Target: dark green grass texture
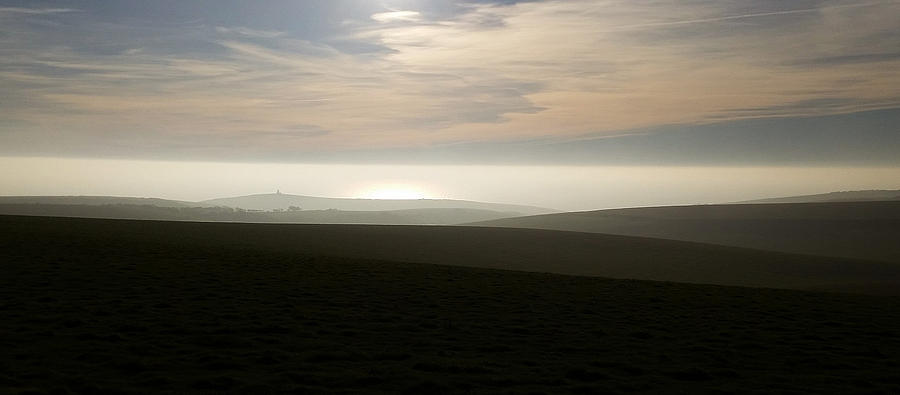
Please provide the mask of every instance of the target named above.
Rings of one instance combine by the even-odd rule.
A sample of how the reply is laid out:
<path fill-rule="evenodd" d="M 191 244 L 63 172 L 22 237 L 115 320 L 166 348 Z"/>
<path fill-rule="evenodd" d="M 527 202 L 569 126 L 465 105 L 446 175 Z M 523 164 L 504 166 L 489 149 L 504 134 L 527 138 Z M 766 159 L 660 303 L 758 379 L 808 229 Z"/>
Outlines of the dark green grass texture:
<path fill-rule="evenodd" d="M 71 218 L 0 216 L 0 231 L 6 231 L 5 242 L 13 244 L 39 239 L 63 249 L 70 242 L 162 251 L 173 249 L 219 249 L 223 246 L 238 247 L 261 252 L 274 251 L 312 256 L 329 256 L 401 262 L 414 262 L 483 268 L 616 278 L 755 287 L 843 291 L 900 295 L 900 265 L 838 258 L 797 255 L 706 244 L 627 236 L 545 230 L 479 227 L 221 223 L 114 220 Z"/>
<path fill-rule="evenodd" d="M 14 237 L 16 229 L 3 225 L 0 245 L 0 393 L 36 392 L 117 393 L 454 393 L 900 393 L 900 303 L 897 298 L 580 277 L 307 255 L 224 243 L 173 243 L 158 238 L 144 242 L 107 235 L 106 221 L 95 221 L 95 228 L 85 227 L 63 239 L 31 233 L 26 237 Z"/>

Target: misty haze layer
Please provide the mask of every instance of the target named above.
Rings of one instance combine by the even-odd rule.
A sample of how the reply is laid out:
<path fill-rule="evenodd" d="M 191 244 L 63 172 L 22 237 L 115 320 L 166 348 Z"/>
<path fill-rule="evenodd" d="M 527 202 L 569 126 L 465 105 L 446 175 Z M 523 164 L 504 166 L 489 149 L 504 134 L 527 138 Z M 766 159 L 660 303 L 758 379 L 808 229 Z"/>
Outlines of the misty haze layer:
<path fill-rule="evenodd" d="M 0 0 L 0 159 L 0 195 L 74 194 L 147 196 L 194 200 L 282 191 L 301 195 L 347 197 L 404 195 L 475 200 L 574 209 L 717 202 L 856 189 L 900 188 L 900 18 L 899 2 L 703 0 L 687 3 L 573 0 L 295 1 L 69 2 Z"/>
<path fill-rule="evenodd" d="M 584 210 L 605 208 L 676 204 L 735 202 L 752 199 L 829 192 L 837 190 L 900 189 L 900 171 L 894 168 L 857 167 L 729 167 L 619 166 L 437 166 L 286 164 L 179 162 L 29 158 L 1 158 L 0 163 L 0 181 L 5 195 L 109 195 L 158 197 L 179 200 L 197 201 L 215 198 L 281 191 L 301 195 L 336 197 L 362 197 L 366 192 L 384 185 L 415 185 L 428 198 L 447 198 L 529 205 L 565 210 Z"/>

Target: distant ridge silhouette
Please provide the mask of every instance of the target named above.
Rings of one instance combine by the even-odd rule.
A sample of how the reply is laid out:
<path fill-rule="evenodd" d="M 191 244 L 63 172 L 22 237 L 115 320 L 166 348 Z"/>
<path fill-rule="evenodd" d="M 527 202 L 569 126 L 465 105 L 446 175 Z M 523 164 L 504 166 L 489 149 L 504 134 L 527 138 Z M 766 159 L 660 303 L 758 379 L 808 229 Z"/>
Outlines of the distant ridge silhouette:
<path fill-rule="evenodd" d="M 280 191 L 273 193 L 212 199 L 199 202 L 205 205 L 212 205 L 257 210 L 287 209 L 291 206 L 297 206 L 305 210 L 325 210 L 330 209 L 356 211 L 378 211 L 435 208 L 459 208 L 488 210 L 506 212 L 515 212 L 524 215 L 532 215 L 559 212 L 553 209 L 532 206 L 447 199 L 376 199 L 334 198 L 287 194 Z"/>
<path fill-rule="evenodd" d="M 802 203 L 825 202 L 871 201 L 889 201 L 900 200 L 900 190 L 860 190 L 858 191 L 841 191 L 818 194 L 781 197 L 759 199 L 743 201 L 736 203 Z"/>

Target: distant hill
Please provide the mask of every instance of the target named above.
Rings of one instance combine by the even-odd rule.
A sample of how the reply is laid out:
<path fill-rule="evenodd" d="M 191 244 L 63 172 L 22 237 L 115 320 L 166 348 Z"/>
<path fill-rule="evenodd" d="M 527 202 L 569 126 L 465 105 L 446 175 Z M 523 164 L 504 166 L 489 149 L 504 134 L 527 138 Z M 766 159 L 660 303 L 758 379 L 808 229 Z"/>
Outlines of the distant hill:
<path fill-rule="evenodd" d="M 129 219 L 228 222 L 249 222 L 355 224 L 439 225 L 451 225 L 469 222 L 490 220 L 516 216 L 521 214 L 486 210 L 459 208 L 440 208 L 372 211 L 310 210 L 271 212 L 249 211 L 224 207 L 162 207 L 149 204 L 138 205 L 132 204 L 79 205 L 45 204 L 0 204 L 0 214 L 13 215 Z"/>
<path fill-rule="evenodd" d="M 104 196 L 0 196 L 0 210 L 1 214 L 100 218 L 253 222 L 327 223 L 390 224 L 456 224 L 554 212 L 558 211 L 539 207 L 446 199 L 390 200 L 315 197 L 275 193 L 216 199 L 199 202 L 180 201 L 154 198 Z"/>
<path fill-rule="evenodd" d="M 466 208 L 421 208 L 419 209 L 369 211 L 315 210 L 290 211 L 266 213 L 270 220 L 265 222 L 304 223 L 333 224 L 372 224 L 395 225 L 451 225 L 519 216 L 519 213 Z"/>
<path fill-rule="evenodd" d="M 423 263 L 574 275 L 760 287 L 807 289 L 825 289 L 870 292 L 897 292 L 900 281 L 900 265 L 782 253 L 713 245 L 637 237 L 528 229 L 450 226 L 411 226 L 215 223 L 8 216 L 0 216 L 0 229 L 5 235 L 0 244 L 10 245 L 56 245 L 64 249 L 76 240 L 101 257 L 110 245 L 127 250 L 161 251 L 183 251 L 188 254 L 205 254 L 221 252 L 225 248 L 250 256 L 256 253 L 276 253 L 288 256 L 326 256 Z"/>
<path fill-rule="evenodd" d="M 306 210 L 320 210 L 333 209 L 351 211 L 375 211 L 438 208 L 461 208 L 520 213 L 522 215 L 531 215 L 558 212 L 552 209 L 528 206 L 445 199 L 370 199 L 334 198 L 318 197 L 276 193 L 272 194 L 260 194 L 245 196 L 213 199 L 200 202 L 205 204 L 247 209 L 263 210 L 286 209 L 290 206 L 296 206 Z"/>
<path fill-rule="evenodd" d="M 514 213 L 462 208 L 432 208 L 401 210 L 369 211 L 317 210 L 287 211 L 276 212 L 249 211 L 227 207 L 161 207 L 148 204 L 141 205 L 129 204 L 83 205 L 45 204 L 0 204 L 0 214 L 60 217 L 103 218 L 120 219 L 143 219 L 173 221 L 251 222 L 346 224 L 421 225 L 449 225 L 519 216 L 519 213 Z"/>
<path fill-rule="evenodd" d="M 739 204 L 748 203 L 798 203 L 821 202 L 867 201 L 891 201 L 900 200 L 900 190 L 865 190 L 861 191 L 844 191 L 819 194 L 796 196 L 760 199 L 738 202 Z"/>
<path fill-rule="evenodd" d="M 776 251 L 896 262 L 900 261 L 900 201 L 880 202 L 787 203 L 777 204 L 735 204 L 634 208 L 564 213 L 501 219 L 470 224 L 480 226 L 545 229 L 601 233 L 659 238 L 717 244 Z"/>
<path fill-rule="evenodd" d="M 156 198 L 132 197 L 102 196 L 0 196 L 0 204 L 40 204 L 63 205 L 112 205 L 116 204 L 139 205 L 151 205 L 161 207 L 197 207 L 208 206 L 202 203 L 183 201 L 162 199 Z"/>

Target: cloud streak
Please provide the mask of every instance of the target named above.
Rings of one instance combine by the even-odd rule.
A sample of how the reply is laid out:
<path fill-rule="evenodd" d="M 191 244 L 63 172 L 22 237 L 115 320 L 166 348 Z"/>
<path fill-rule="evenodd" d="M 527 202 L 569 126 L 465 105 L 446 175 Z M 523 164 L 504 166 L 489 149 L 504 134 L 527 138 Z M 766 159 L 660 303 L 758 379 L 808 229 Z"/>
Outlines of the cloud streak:
<path fill-rule="evenodd" d="M 391 22 L 413 22 L 421 20 L 421 14 L 416 11 L 391 11 L 389 12 L 377 13 L 372 15 L 371 18 L 376 21 L 384 23 Z"/>
<path fill-rule="evenodd" d="M 822 0 L 798 9 L 785 9 L 781 2 L 699 1 L 678 4 L 656 1 L 622 1 L 555 0 L 517 3 L 465 3 L 441 13 L 431 9 L 380 9 L 361 15 L 324 12 L 313 7 L 301 10 L 330 23 L 327 30 L 301 31 L 266 23 L 277 10 L 261 7 L 209 23 L 200 18 L 187 23 L 165 23 L 152 19 L 125 22 L 98 9 L 0 7 L 0 15 L 19 15 L 0 26 L 0 87 L 7 95 L 0 105 L 0 143 L 7 154 L 65 153 L 59 143 L 66 142 L 69 155 L 126 153 L 151 156 L 184 156 L 201 153 L 212 158 L 275 158 L 300 161 L 332 151 L 429 147 L 443 145 L 626 134 L 638 129 L 676 124 L 687 125 L 766 117 L 801 117 L 900 107 L 900 29 L 898 1 L 861 3 Z"/>
<path fill-rule="evenodd" d="M 888 1 L 886 2 L 877 2 L 857 4 L 852 4 L 836 5 L 824 7 L 799 9 L 769 12 L 764 12 L 735 15 L 722 16 L 709 18 L 693 19 L 673 21 L 638 24 L 618 26 L 611 30 L 628 30 L 633 29 L 696 24 L 727 21 L 755 18 L 787 15 L 813 13 L 818 13 L 827 10 L 831 10 L 847 8 L 867 7 L 898 3 L 895 1 Z"/>
<path fill-rule="evenodd" d="M 69 8 L 34 8 L 12 7 L 0 7 L 0 15 L 7 14 L 20 14 L 31 15 L 52 14 L 65 13 L 78 12 L 81 10 Z"/>

